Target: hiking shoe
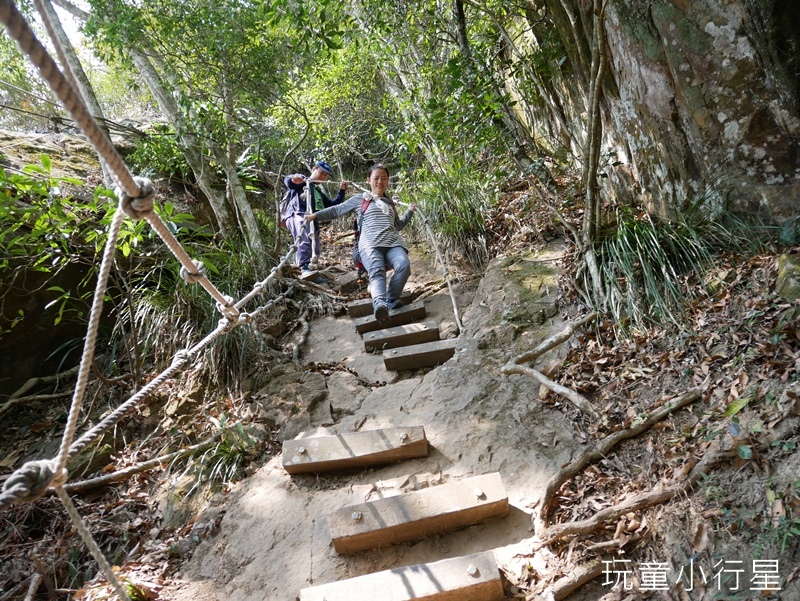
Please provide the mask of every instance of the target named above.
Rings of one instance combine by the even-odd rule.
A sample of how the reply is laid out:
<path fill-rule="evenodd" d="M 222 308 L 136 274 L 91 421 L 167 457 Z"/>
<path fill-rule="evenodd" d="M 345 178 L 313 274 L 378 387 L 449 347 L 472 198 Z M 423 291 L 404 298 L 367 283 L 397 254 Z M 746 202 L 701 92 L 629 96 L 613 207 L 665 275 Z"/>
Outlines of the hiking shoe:
<path fill-rule="evenodd" d="M 398 299 L 398 300 L 389 303 L 388 306 L 389 309 L 398 309 L 403 307 L 404 305 L 403 301 Z"/>
<path fill-rule="evenodd" d="M 376 306 L 374 312 L 374 316 L 378 322 L 384 322 L 388 317 L 388 309 L 387 304 L 381 303 Z"/>

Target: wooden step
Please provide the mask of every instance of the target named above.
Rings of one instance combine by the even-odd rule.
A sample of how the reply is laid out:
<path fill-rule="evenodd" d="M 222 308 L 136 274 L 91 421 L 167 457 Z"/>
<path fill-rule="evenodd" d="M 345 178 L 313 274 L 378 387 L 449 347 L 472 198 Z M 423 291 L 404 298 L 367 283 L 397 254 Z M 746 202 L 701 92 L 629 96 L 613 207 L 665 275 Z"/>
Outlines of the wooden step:
<path fill-rule="evenodd" d="M 366 351 L 376 351 L 440 340 L 438 324 L 432 321 L 397 326 L 363 334 L 364 346 Z"/>
<path fill-rule="evenodd" d="M 302 589 L 297 597 L 298 601 L 408 601 L 422 599 L 429 601 L 501 601 L 505 599 L 500 573 L 492 551 L 448 559 L 428 563 L 396 568 L 335 582 Z"/>
<path fill-rule="evenodd" d="M 453 356 L 458 342 L 457 338 L 429 342 L 387 350 L 383 352 L 384 363 L 386 370 L 401 371 L 437 365 L 445 362 Z"/>
<path fill-rule="evenodd" d="M 334 284 L 341 292 L 348 293 L 352 292 L 358 289 L 361 285 L 359 281 L 357 270 L 353 270 L 334 278 Z"/>
<path fill-rule="evenodd" d="M 499 472 L 490 474 L 364 503 L 344 507 L 331 515 L 330 522 L 331 535 L 335 550 L 340 554 L 351 554 L 381 546 L 420 539 L 433 534 L 445 532 L 480 522 L 489 518 L 505 515 L 509 511 L 508 499 Z"/>
<path fill-rule="evenodd" d="M 370 298 L 353 301 L 347 304 L 348 315 L 352 318 L 364 317 L 373 314 L 372 298 Z M 404 291 L 401 295 L 400 299 L 406 304 L 410 304 L 412 300 L 412 295 L 410 291 Z"/>
<path fill-rule="evenodd" d="M 359 334 L 370 332 L 406 324 L 426 318 L 427 313 L 423 302 L 416 302 L 398 309 L 390 310 L 388 318 L 382 322 L 378 322 L 373 315 L 358 318 L 354 320 L 356 328 Z"/>
<path fill-rule="evenodd" d="M 327 471 L 378 465 L 404 459 L 423 457 L 428 456 L 428 445 L 423 426 L 403 427 L 360 432 L 350 432 L 333 436 L 314 437 L 284 441 L 282 459 L 284 469 L 291 474 Z"/>
<path fill-rule="evenodd" d="M 429 563 L 390 569 L 340 581 L 302 589 L 297 597 L 298 601 L 408 601 L 420 599 L 427 601 L 501 601 L 505 599 L 501 578 L 493 553 L 487 552 L 447 559 Z"/>

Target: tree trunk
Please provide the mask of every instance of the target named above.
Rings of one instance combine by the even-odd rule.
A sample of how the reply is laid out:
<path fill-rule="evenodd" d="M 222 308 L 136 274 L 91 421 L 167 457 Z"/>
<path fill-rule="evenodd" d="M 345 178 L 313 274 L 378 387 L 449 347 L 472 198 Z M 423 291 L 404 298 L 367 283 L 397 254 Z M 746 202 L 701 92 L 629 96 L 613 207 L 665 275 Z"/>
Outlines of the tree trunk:
<path fill-rule="evenodd" d="M 100 128 L 110 141 L 111 136 L 105 121 L 104 114 L 95 94 L 93 88 L 63 27 L 57 14 L 49 0 L 41 0 L 41 6 L 50 25 L 49 29 L 58 42 L 56 46 L 59 58 L 68 80 L 75 90 L 81 97 Z M 112 189 L 118 183 L 102 158 L 102 156 L 98 156 L 103 173 L 105 186 Z"/>
<path fill-rule="evenodd" d="M 235 222 L 229 211 L 227 204 L 225 185 L 221 183 L 203 155 L 196 136 L 191 130 L 173 97 L 166 88 L 161 77 L 148 56 L 138 48 L 130 47 L 128 51 L 134 63 L 157 102 L 161 110 L 175 129 L 180 139 L 185 157 L 195 176 L 198 185 L 207 198 L 217 219 L 220 232 L 224 237 L 236 234 Z"/>

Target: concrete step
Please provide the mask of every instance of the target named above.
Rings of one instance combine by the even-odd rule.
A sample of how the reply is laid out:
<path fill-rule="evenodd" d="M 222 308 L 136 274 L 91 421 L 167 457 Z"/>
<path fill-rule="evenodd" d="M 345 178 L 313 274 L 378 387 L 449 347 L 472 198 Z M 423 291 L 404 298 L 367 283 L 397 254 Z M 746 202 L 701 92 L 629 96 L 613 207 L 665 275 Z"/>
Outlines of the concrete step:
<path fill-rule="evenodd" d="M 298 601 L 408 601 L 419 599 L 430 601 L 501 601 L 505 599 L 501 578 L 493 553 L 488 551 L 481 553 L 382 571 L 335 582 L 302 589 L 297 597 Z"/>
<path fill-rule="evenodd" d="M 499 473 L 488 474 L 365 503 L 348 506 L 334 512 L 330 518 L 331 539 L 338 554 L 350 554 L 401 542 L 419 540 L 428 536 L 453 530 L 507 514 L 509 509 L 508 498 Z"/>
<path fill-rule="evenodd" d="M 428 443 L 422 425 L 403 428 L 390 428 L 378 430 L 358 432 L 349 432 L 339 435 L 314 437 L 284 441 L 283 446 L 282 461 L 284 469 L 291 474 L 319 472 L 380 465 L 399 460 L 428 456 Z"/>
<path fill-rule="evenodd" d="M 378 351 L 439 340 L 440 336 L 437 322 L 428 321 L 397 326 L 363 334 L 364 346 L 366 351 Z"/>
<path fill-rule="evenodd" d="M 373 307 L 371 298 L 370 298 L 353 301 L 347 304 L 348 315 L 352 318 L 364 317 L 373 314 Z M 404 291 L 401 295 L 401 300 L 406 304 L 410 304 L 412 301 L 412 295 L 410 291 Z"/>
<path fill-rule="evenodd" d="M 445 362 L 453 356 L 458 343 L 458 338 L 453 338 L 391 349 L 383 351 L 384 365 L 387 370 L 398 371 L 408 370 L 438 365 Z"/>
<path fill-rule="evenodd" d="M 407 324 L 424 319 L 427 315 L 425 307 L 422 302 L 415 302 L 398 309 L 390 310 L 388 318 L 382 322 L 378 322 L 373 315 L 358 318 L 354 320 L 356 328 L 359 334 L 362 334 L 401 325 Z"/>

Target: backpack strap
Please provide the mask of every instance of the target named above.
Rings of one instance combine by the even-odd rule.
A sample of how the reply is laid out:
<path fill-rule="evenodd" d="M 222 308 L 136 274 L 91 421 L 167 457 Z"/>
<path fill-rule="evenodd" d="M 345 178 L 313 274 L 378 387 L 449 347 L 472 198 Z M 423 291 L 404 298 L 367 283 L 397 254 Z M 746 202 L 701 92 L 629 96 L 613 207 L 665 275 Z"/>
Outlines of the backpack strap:
<path fill-rule="evenodd" d="M 371 199 L 366 197 L 366 193 L 362 195 L 362 200 L 360 209 L 361 213 L 358 220 L 358 224 L 356 234 L 357 239 L 360 236 L 364 215 L 369 206 Z"/>

